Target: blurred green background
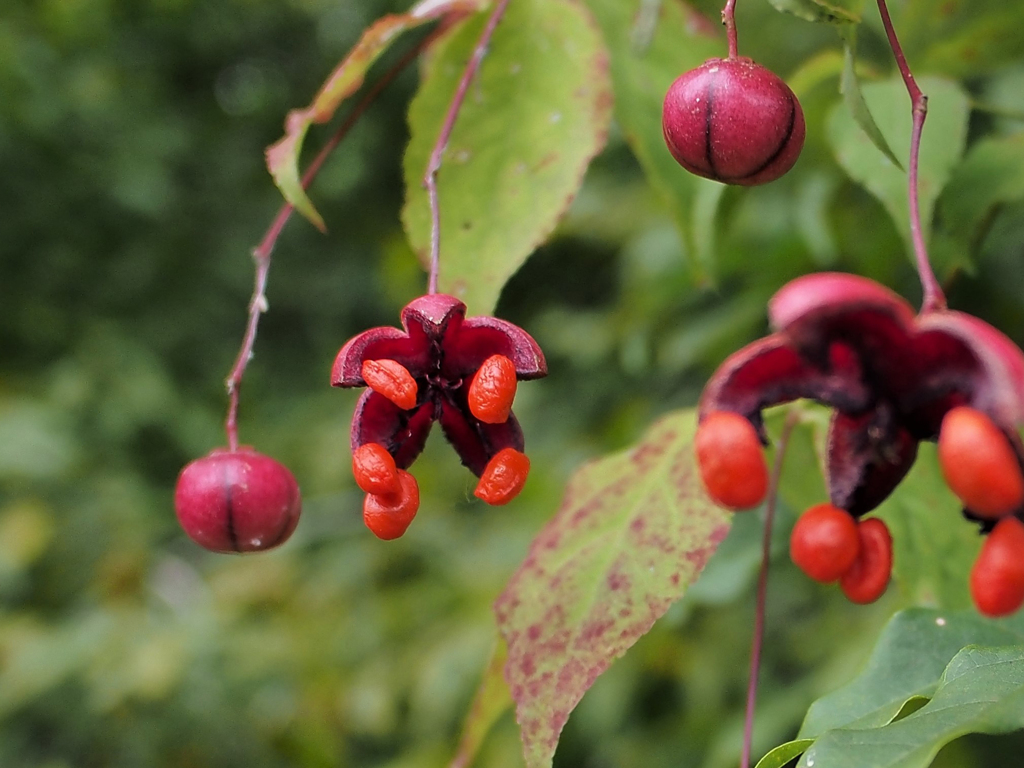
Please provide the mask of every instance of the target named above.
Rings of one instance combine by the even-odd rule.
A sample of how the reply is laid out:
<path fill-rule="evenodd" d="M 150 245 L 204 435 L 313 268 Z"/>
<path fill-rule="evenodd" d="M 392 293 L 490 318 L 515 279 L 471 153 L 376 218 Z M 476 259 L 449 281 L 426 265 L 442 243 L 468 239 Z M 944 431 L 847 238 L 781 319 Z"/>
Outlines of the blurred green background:
<path fill-rule="evenodd" d="M 583 460 L 630 444 L 661 411 L 693 404 L 707 375 L 728 352 L 765 331 L 764 300 L 790 277 L 825 266 L 871 275 L 916 300 L 919 290 L 899 234 L 879 203 L 845 177 L 824 141 L 826 114 L 837 104 L 836 78 L 826 78 L 800 93 L 808 120 L 808 145 L 795 171 L 767 189 L 726 190 L 710 226 L 716 286 L 696 286 L 672 222 L 616 130 L 557 234 L 508 285 L 498 313 L 530 330 L 548 353 L 551 376 L 520 388 L 517 406 L 535 468 L 526 492 L 508 508 L 486 508 L 472 498 L 473 479 L 436 433 L 415 469 L 424 495 L 419 517 L 403 540 L 382 544 L 361 526 L 361 499 L 349 472 L 348 422 L 357 393 L 330 390 L 327 372 L 346 338 L 370 325 L 391 324 L 425 282 L 398 226 L 405 109 L 417 81 L 406 72 L 352 132 L 312 189 L 331 230 L 326 237 L 295 219 L 279 242 L 270 276 L 269 303 L 242 395 L 241 440 L 285 462 L 300 480 L 306 504 L 297 534 L 277 552 L 248 558 L 210 555 L 187 541 L 174 520 L 172 490 L 180 467 L 223 442 L 224 378 L 237 350 L 252 282 L 249 254 L 281 202 L 261 158 L 289 107 L 303 105 L 371 20 L 406 4 L 390 0 L 5 0 L 0 22 L 0 767 L 154 766 L 443 766 L 453 754 L 465 712 L 494 639 L 492 602 L 559 501 L 565 479 Z M 738 755 L 759 531 L 753 516 L 741 519 L 698 587 L 598 682 L 569 722 L 556 766 L 730 766 Z M 809 702 L 853 676 L 898 597 L 861 609 L 793 572 L 783 548 L 773 578 L 757 751 L 792 736 Z M 973 254 L 973 274 L 948 272 L 951 302 L 1024 339 L 1023 206 L 1003 206 Z M 745 52 L 788 77 L 817 52 L 837 50 L 836 34 L 745 0 L 737 15 Z M 970 136 L 1017 132 L 1024 66 L 1002 60 L 998 69 L 972 74 L 966 86 L 1011 116 L 975 112 Z M 948 766 L 1008 765 L 1023 743 L 1006 737 L 956 742 L 938 758 Z M 497 768 L 522 765 L 515 723 L 506 713 L 476 763 Z M 876 25 L 862 33 L 864 60 L 880 74 L 892 69 Z M 715 19 L 718 3 L 700 2 L 701 11 Z"/>

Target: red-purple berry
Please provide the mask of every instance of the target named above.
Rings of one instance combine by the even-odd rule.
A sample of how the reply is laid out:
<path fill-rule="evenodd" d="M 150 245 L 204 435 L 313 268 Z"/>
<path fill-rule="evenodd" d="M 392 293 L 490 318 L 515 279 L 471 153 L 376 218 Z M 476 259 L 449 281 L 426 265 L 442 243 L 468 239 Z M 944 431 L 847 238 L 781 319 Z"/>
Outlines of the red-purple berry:
<path fill-rule="evenodd" d="M 175 507 L 180 524 L 190 538 L 204 548 L 223 553 L 267 550 L 284 543 L 296 528 L 301 510 L 300 490 L 292 473 L 280 463 L 249 448 L 244 447 L 235 451 L 216 449 L 206 456 L 189 463 L 179 475 L 175 492 Z"/>
<path fill-rule="evenodd" d="M 710 59 L 700 66 L 681 75 L 670 87 L 665 98 L 663 112 L 663 132 L 670 152 L 683 167 L 695 174 L 726 183 L 748 186 L 770 182 L 785 174 L 795 163 L 803 146 L 805 131 L 804 117 L 798 99 L 785 83 L 769 70 L 743 57 L 726 59 Z"/>

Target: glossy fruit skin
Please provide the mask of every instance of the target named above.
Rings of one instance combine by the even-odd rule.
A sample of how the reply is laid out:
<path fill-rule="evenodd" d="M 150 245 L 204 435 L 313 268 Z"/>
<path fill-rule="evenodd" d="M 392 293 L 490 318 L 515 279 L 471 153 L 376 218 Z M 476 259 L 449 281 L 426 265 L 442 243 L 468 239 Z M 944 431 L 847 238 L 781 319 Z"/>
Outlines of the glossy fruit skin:
<path fill-rule="evenodd" d="M 397 468 L 394 459 L 383 446 L 377 443 L 368 443 L 361 446 L 353 452 L 353 475 L 357 484 L 364 492 L 374 494 L 394 494 L 400 492 L 401 486 Z"/>
<path fill-rule="evenodd" d="M 1015 613 L 1024 603 L 1024 523 L 1014 517 L 1006 517 L 998 522 L 986 539 L 970 574 L 970 589 L 973 601 L 979 612 L 989 617 L 1000 617 Z"/>
<path fill-rule="evenodd" d="M 960 406 L 950 410 L 943 419 L 938 442 L 939 461 L 946 482 L 967 508 L 978 518 L 997 519 L 1019 508 L 1024 500 L 1024 480 L 1018 459 L 1006 436 L 985 413 L 966 406 Z"/>
<path fill-rule="evenodd" d="M 663 130 L 666 143 L 674 158 L 687 170 L 701 176 L 725 183 L 749 186 L 770 182 L 785 174 L 796 163 L 805 139 L 805 123 L 801 107 L 795 95 L 777 75 L 745 58 L 711 59 L 700 66 L 681 75 L 669 88 L 663 105 Z"/>
<path fill-rule="evenodd" d="M 380 495 L 368 493 L 364 501 L 363 516 L 365 525 L 381 540 L 391 540 L 401 537 L 406 531 L 417 513 L 420 501 L 418 485 L 414 477 L 404 470 L 398 470 L 400 489 L 398 493 Z"/>
<path fill-rule="evenodd" d="M 512 448 L 505 448 L 497 453 L 489 462 L 476 487 L 474 495 L 491 505 L 497 506 L 507 504 L 521 492 L 526 483 L 530 467 L 529 458 L 523 453 Z"/>
<path fill-rule="evenodd" d="M 507 421 L 512 407 L 517 388 L 516 369 L 514 364 L 508 357 L 498 354 L 487 358 L 482 364 L 471 380 L 467 395 L 468 406 L 473 416 L 484 423 L 499 424 Z"/>
<path fill-rule="evenodd" d="M 738 414 L 722 411 L 709 414 L 700 424 L 695 439 L 695 446 L 701 477 L 709 496 L 719 505 L 737 511 L 755 508 L 764 500 L 768 485 L 768 472 L 761 443 L 755 430 L 748 420 Z"/>
<path fill-rule="evenodd" d="M 244 447 L 235 451 L 216 449 L 206 456 L 190 463 L 180 472 L 175 491 L 175 507 L 179 523 L 190 538 L 204 548 L 220 553 L 235 553 L 267 550 L 284 543 L 292 534 L 298 522 L 301 511 L 300 491 L 292 473 L 280 463 L 249 448 Z"/>
<path fill-rule="evenodd" d="M 890 580 L 893 561 L 893 547 L 891 535 L 885 523 L 877 518 L 869 518 L 860 521 L 857 526 L 859 541 L 859 551 L 854 563 L 840 578 L 840 587 L 850 601 L 857 604 L 867 604 L 877 601 L 884 593 Z"/>
<path fill-rule="evenodd" d="M 849 513 L 825 502 L 810 508 L 799 519 L 793 529 L 790 542 L 790 551 L 793 562 L 812 579 L 824 583 L 836 582 L 852 567 L 858 556 L 860 544 L 857 524 Z"/>
<path fill-rule="evenodd" d="M 388 359 L 366 360 L 362 365 L 362 376 L 368 386 L 372 389 L 385 397 L 403 410 L 410 410 L 416 406 L 418 389 L 417 383 L 408 370 L 399 362 Z"/>

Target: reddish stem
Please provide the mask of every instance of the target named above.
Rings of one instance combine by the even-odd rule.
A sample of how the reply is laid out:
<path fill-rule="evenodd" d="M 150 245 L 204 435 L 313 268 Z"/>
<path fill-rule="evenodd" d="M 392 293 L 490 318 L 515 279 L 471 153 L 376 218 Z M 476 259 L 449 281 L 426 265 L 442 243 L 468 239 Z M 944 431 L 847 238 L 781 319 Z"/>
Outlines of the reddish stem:
<path fill-rule="evenodd" d="M 248 308 L 248 320 L 240 349 L 225 383 L 229 398 L 225 427 L 229 450 L 234 451 L 238 448 L 237 421 L 240 389 L 246 368 L 252 357 L 260 316 L 268 307 L 265 291 L 272 253 L 278 239 L 294 210 L 294 206 L 287 203 L 282 206 L 259 244 L 252 252 L 255 268 L 254 290 Z M 376 98 L 435 38 L 438 31 L 427 37 L 408 52 L 373 85 L 311 162 L 304 173 L 301 182 L 303 189 L 308 188 L 327 159 Z"/>
<path fill-rule="evenodd" d="M 885 0 L 876 0 L 888 40 L 912 103 L 912 130 L 908 174 L 910 225 L 916 264 L 923 290 L 922 312 L 946 309 L 946 299 L 932 269 L 923 235 L 920 216 L 918 172 L 921 135 L 927 112 L 927 97 L 918 87 L 904 55 L 889 14 Z"/>
<path fill-rule="evenodd" d="M 499 0 L 489 17 L 463 72 L 455 93 L 446 113 L 442 127 L 430 156 L 423 183 L 427 191 L 431 218 L 430 269 L 428 284 L 428 294 L 437 293 L 440 261 L 440 222 L 437 183 L 437 175 L 441 167 L 442 157 L 450 138 L 454 125 L 467 93 L 472 80 L 479 68 L 495 30 L 505 12 L 509 0 Z"/>
<path fill-rule="evenodd" d="M 735 19 L 735 6 L 736 0 L 727 0 L 722 12 L 722 21 L 726 28 L 728 44 L 728 58 L 733 59 L 737 58 L 738 54 L 738 43 Z"/>
<path fill-rule="evenodd" d="M 769 567 L 771 555 L 772 528 L 774 519 L 779 485 L 784 459 L 790 436 L 799 420 L 799 412 L 791 409 L 777 443 L 776 454 L 768 489 L 762 546 L 762 555 L 757 590 L 754 631 L 752 644 L 741 762 L 741 768 L 750 768 L 755 708 L 757 696 L 759 672 L 764 637 Z"/>

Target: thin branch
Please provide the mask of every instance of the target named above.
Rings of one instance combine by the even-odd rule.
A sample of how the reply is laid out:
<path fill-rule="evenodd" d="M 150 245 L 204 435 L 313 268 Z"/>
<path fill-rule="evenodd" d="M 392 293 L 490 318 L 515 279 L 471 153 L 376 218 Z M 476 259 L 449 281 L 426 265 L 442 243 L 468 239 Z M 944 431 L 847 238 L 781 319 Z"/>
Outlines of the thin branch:
<path fill-rule="evenodd" d="M 450 138 L 454 125 L 471 83 L 487 51 L 491 38 L 507 7 L 509 0 L 499 0 L 487 21 L 461 77 L 429 159 L 423 183 L 427 191 L 431 217 L 430 268 L 428 284 L 428 293 L 432 294 L 437 293 L 440 262 L 440 220 L 437 184 L 437 175 L 442 163 L 442 157 Z"/>
<path fill-rule="evenodd" d="M 286 203 L 281 207 L 261 241 L 251 254 L 255 264 L 254 290 L 248 308 L 248 320 L 240 349 L 225 383 L 229 398 L 225 427 L 229 450 L 238 450 L 237 421 L 240 389 L 246 368 L 252 357 L 260 316 L 267 310 L 266 287 L 272 252 L 280 235 L 295 209 L 293 205 Z M 428 36 L 408 52 L 375 83 L 318 153 L 308 166 L 301 180 L 302 188 L 308 188 L 328 158 L 376 98 L 436 37 L 436 32 Z"/>
<path fill-rule="evenodd" d="M 927 112 L 927 96 L 920 90 L 908 65 L 891 20 L 885 0 L 876 0 L 888 40 L 912 103 L 912 117 L 913 121 L 908 174 L 910 225 L 916 264 L 923 290 L 922 312 L 946 309 L 946 299 L 932 269 L 923 235 L 920 215 L 918 173 L 921 135 Z"/>
<path fill-rule="evenodd" d="M 726 28 L 728 44 L 728 58 L 733 59 L 738 56 L 738 43 L 735 19 L 735 8 L 736 0 L 727 0 L 722 12 L 722 21 Z"/>
<path fill-rule="evenodd" d="M 793 409 L 788 415 L 777 443 L 776 455 L 769 484 L 762 542 L 762 555 L 757 590 L 754 632 L 752 644 L 741 763 L 741 768 L 750 768 L 755 708 L 757 696 L 759 673 L 764 636 L 769 568 L 771 553 L 772 530 L 777 501 L 778 489 L 786 451 L 792 431 L 800 420 L 799 410 Z"/>

